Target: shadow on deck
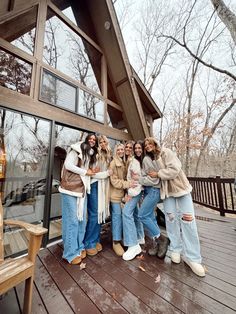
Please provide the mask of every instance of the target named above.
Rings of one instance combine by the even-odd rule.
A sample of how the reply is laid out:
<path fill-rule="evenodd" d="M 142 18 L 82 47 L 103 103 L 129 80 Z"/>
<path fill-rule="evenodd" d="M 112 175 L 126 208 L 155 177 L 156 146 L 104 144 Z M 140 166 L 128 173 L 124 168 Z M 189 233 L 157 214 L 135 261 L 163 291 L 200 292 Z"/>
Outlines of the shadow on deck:
<path fill-rule="evenodd" d="M 84 261 L 87 267 L 81 271 L 79 266 L 68 265 L 61 259 L 62 251 L 61 244 L 56 244 L 40 252 L 37 263 L 33 300 L 33 313 L 37 314 L 42 313 L 56 314 L 63 313 L 88 313 L 92 314 L 99 313 L 181 313 L 236 313 L 236 218 L 224 218 L 197 208 L 196 214 L 199 233 L 200 237 L 203 260 L 207 273 L 206 278 L 200 278 L 194 275 L 182 261 L 180 265 L 173 265 L 168 257 L 161 261 L 155 257 L 151 257 L 144 253 L 143 259 L 137 259 L 127 263 L 113 253 L 110 243 L 110 232 L 105 229 L 102 239 L 104 250 L 94 257 L 87 257 Z M 20 313 L 19 304 L 22 300 L 23 286 L 20 285 L 3 296 L 0 302 L 0 313 L 8 314 Z M 160 282 L 156 279 L 160 275 Z"/>

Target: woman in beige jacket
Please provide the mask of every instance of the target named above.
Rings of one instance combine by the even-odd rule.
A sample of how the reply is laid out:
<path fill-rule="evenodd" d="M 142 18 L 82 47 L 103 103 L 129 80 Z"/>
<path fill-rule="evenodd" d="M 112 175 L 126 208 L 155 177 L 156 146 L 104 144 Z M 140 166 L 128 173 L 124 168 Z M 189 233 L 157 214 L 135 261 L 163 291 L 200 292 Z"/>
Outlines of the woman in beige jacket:
<path fill-rule="evenodd" d="M 124 145 L 120 143 L 116 145 L 114 153 L 114 157 L 110 165 L 110 169 L 112 170 L 112 174 L 110 177 L 110 196 L 112 215 L 112 229 L 113 245 L 113 249 L 118 256 L 123 256 L 124 252 L 123 248 L 120 243 L 123 237 L 122 226 L 122 210 L 121 206 L 122 200 L 125 194 L 125 189 L 136 186 L 138 182 L 131 181 L 127 181 L 126 177 L 127 175 L 127 169 L 126 164 L 124 158 L 124 149 L 125 151 Z"/>
<path fill-rule="evenodd" d="M 157 165 L 156 169 L 149 172 L 149 176 L 153 178 L 161 178 L 161 199 L 163 199 L 166 222 L 167 233 L 170 240 L 171 261 L 175 263 L 180 263 L 181 258 L 181 254 L 183 254 L 183 259 L 190 267 L 194 273 L 201 277 L 205 276 L 205 272 L 204 268 L 201 264 L 200 246 L 197 229 L 194 213 L 194 209 L 191 194 L 192 188 L 186 176 L 181 168 L 181 163 L 174 152 L 167 148 L 162 148 L 156 161 Z M 145 140 L 145 147 L 151 143 L 159 147 L 157 141 L 153 138 L 149 138 Z"/>

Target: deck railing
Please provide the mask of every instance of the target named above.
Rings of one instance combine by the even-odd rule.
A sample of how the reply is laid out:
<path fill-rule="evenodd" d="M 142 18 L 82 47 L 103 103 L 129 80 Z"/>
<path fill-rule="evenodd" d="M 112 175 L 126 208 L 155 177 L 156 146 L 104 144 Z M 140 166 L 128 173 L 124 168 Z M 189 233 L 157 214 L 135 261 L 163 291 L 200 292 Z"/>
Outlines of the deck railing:
<path fill-rule="evenodd" d="M 235 180 L 232 178 L 221 178 L 219 175 L 214 178 L 192 177 L 188 178 L 193 188 L 192 195 L 194 202 L 205 206 L 213 209 L 219 211 L 221 216 L 225 216 L 225 212 L 226 213 L 236 214 L 236 208 L 235 210 L 236 202 L 236 194 L 234 184 Z"/>

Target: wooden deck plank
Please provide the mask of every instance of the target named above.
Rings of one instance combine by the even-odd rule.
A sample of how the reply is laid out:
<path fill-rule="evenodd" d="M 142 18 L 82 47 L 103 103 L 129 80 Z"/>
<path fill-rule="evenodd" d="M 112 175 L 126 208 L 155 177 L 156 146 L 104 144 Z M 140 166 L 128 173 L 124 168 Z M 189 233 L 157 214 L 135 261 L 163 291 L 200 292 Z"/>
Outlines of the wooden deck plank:
<path fill-rule="evenodd" d="M 4 295 L 0 296 L 0 312 L 1 314 L 5 314 L 9 313 L 10 314 L 19 314 L 20 312 L 19 306 L 16 298 L 16 294 L 14 288 L 5 293 Z"/>
<path fill-rule="evenodd" d="M 104 228 L 102 234 L 103 251 L 93 257 L 87 257 L 84 261 L 86 268 L 82 270 L 76 265 L 70 265 L 62 260 L 62 251 L 61 244 L 52 246 L 40 252 L 37 262 L 33 300 L 33 314 L 82 313 L 86 314 L 107 313 L 132 313 L 137 314 L 142 313 L 187 313 L 196 314 L 219 313 L 230 314 L 236 312 L 236 266 L 235 262 L 236 252 L 236 219 L 226 218 L 206 212 L 197 210 L 197 223 L 199 232 L 203 262 L 207 270 L 206 278 L 201 278 L 194 275 L 187 265 L 182 262 L 178 265 L 171 263 L 169 256 L 162 260 L 144 254 L 144 259 L 136 259 L 126 262 L 121 258 L 116 256 L 111 247 L 111 239 L 110 228 Z M 7 314 L 20 313 L 15 293 L 12 289 L 0 302 L 0 313 Z M 15 289 L 21 304 L 23 300 L 23 283 Z M 160 275 L 160 283 L 155 282 L 157 275 Z M 139 266 L 143 267 L 145 271 L 140 270 Z"/>
<path fill-rule="evenodd" d="M 129 291 L 135 295 L 147 305 L 151 308 L 158 313 L 179 313 L 179 310 L 171 304 L 159 296 L 132 277 L 127 273 L 122 271 L 118 268 L 113 265 L 110 261 L 104 258 L 102 254 L 100 254 L 90 259 L 95 263 L 95 264 L 99 266 L 109 274 L 112 276 L 113 280 L 119 282 L 122 286 L 126 287 Z"/>
<path fill-rule="evenodd" d="M 227 305 L 221 304 L 217 298 L 215 298 L 214 292 L 219 290 L 212 291 L 211 285 L 207 291 L 208 286 L 204 288 L 205 284 L 202 282 L 204 278 L 200 278 L 196 276 L 190 271 L 186 265 L 182 264 L 177 265 L 171 264 L 166 264 L 165 262 L 146 255 L 144 261 L 142 261 L 141 265 L 149 272 L 150 276 L 156 276 L 157 270 L 160 274 L 162 280 L 166 280 L 166 276 L 169 281 L 168 285 L 175 289 L 185 296 L 193 302 L 198 304 L 205 309 L 213 313 L 234 313 L 234 310 L 230 309 Z M 135 258 L 131 263 L 137 266 L 140 266 L 140 261 Z"/>
<path fill-rule="evenodd" d="M 162 276 L 156 271 L 156 276 L 150 276 L 146 271 L 142 271 L 138 266 L 134 266 L 131 262 L 125 262 L 118 258 L 110 251 L 106 250 L 100 254 L 105 258 L 117 268 L 124 270 L 124 272 L 128 274 L 155 293 L 168 302 L 173 305 L 181 311 L 185 313 L 199 314 L 200 313 L 210 313 L 197 304 L 191 301 L 181 294 L 180 292 L 173 289 L 164 281 L 162 280 Z M 160 276 L 161 280 L 159 283 L 155 282 L 158 275 Z"/>
<path fill-rule="evenodd" d="M 34 314 L 46 314 L 47 312 L 42 299 L 35 286 L 35 284 L 33 288 L 32 305 L 32 309 L 31 313 Z M 16 289 L 18 297 L 20 304 L 21 310 L 23 309 L 24 291 L 24 284 L 23 282 L 17 286 Z"/>
<path fill-rule="evenodd" d="M 100 312 L 98 309 L 87 296 L 79 287 L 75 281 L 71 277 L 67 272 L 50 252 L 49 250 L 42 250 L 39 255 L 42 262 L 45 267 L 52 277 L 57 286 L 60 290 L 64 296 L 64 297 L 74 312 L 79 313 L 77 312 L 86 313 L 91 313 L 95 314 Z M 78 265 L 71 265 L 71 267 L 78 268 Z"/>
<path fill-rule="evenodd" d="M 62 250 L 60 246 L 56 245 L 49 249 L 52 254 L 57 258 L 62 266 L 71 276 L 77 283 L 80 287 L 90 298 L 96 305 L 102 313 L 110 313 L 108 314 L 117 313 L 127 313 L 127 311 L 109 294 L 90 276 L 85 271 L 79 270 L 79 266 L 78 268 L 72 267 L 62 259 Z M 87 265 L 87 258 L 85 262 Z"/>
<path fill-rule="evenodd" d="M 37 258 L 36 265 L 35 283 L 37 288 L 46 307 L 48 312 L 53 314 L 54 313 L 59 313 L 61 312 L 69 314 L 73 312 L 67 301 L 65 300 L 64 296 L 59 289 L 51 276 L 46 269 L 44 265 L 41 261 L 40 258 Z"/>

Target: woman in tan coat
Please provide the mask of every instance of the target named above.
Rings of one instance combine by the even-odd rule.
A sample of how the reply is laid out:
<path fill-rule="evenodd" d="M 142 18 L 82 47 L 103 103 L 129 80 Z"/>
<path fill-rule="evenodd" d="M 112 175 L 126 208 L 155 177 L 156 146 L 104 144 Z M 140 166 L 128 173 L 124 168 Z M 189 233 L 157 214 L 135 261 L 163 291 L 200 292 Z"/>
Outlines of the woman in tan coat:
<path fill-rule="evenodd" d="M 201 264 L 200 246 L 197 229 L 194 213 L 194 209 L 191 194 L 192 188 L 186 176 L 181 168 L 181 163 L 174 152 L 167 148 L 160 148 L 155 138 L 147 138 L 145 141 L 145 149 L 148 149 L 148 145 L 154 145 L 159 148 L 160 153 L 156 161 L 156 168 L 148 173 L 149 176 L 153 178 L 161 178 L 161 199 L 163 199 L 166 222 L 167 233 L 170 240 L 171 261 L 175 263 L 180 263 L 182 253 L 185 262 L 192 270 L 196 274 L 201 277 L 205 276 L 205 272 L 204 268 Z"/>
<path fill-rule="evenodd" d="M 138 182 L 132 181 L 126 181 L 127 171 L 127 167 L 124 158 L 125 147 L 121 143 L 116 145 L 114 153 L 114 157 L 110 165 L 110 169 L 112 170 L 112 174 L 110 177 L 110 196 L 112 215 L 112 229 L 113 245 L 113 249 L 118 256 L 123 256 L 124 252 L 123 248 L 120 243 L 123 237 L 122 226 L 122 208 L 121 206 L 122 200 L 125 194 L 125 189 L 136 186 Z"/>

